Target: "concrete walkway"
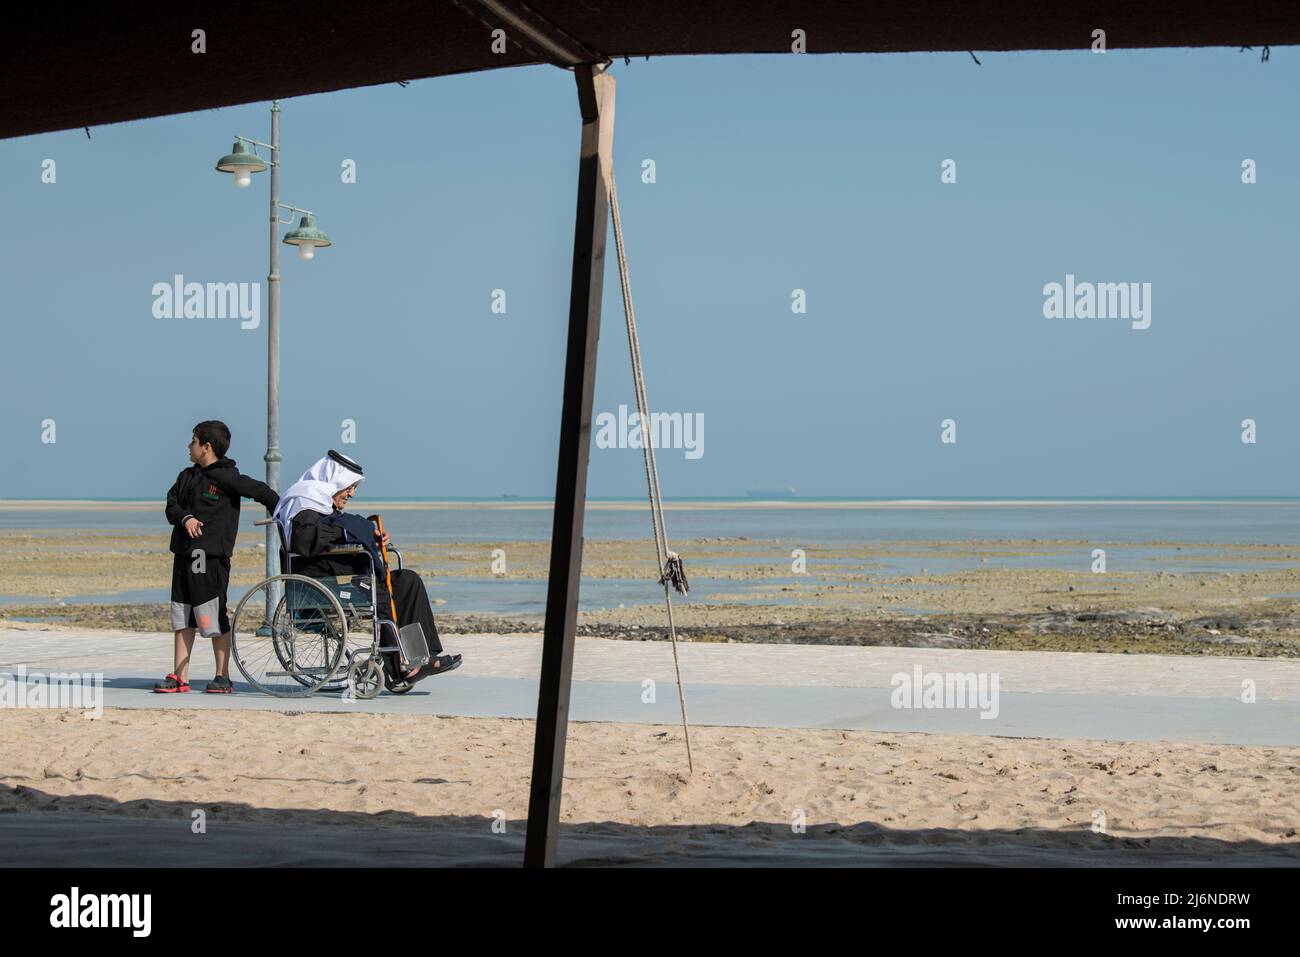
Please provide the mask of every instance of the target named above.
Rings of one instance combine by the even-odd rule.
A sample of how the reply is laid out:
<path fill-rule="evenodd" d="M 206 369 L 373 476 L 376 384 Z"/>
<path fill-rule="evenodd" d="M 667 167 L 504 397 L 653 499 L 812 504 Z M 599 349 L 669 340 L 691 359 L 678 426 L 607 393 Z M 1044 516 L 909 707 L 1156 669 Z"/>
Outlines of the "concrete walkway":
<path fill-rule="evenodd" d="M 683 643 L 679 648 L 692 724 L 917 731 L 1027 737 L 1080 738 L 1300 746 L 1300 660 L 822 646 Z M 170 667 L 171 635 L 112 631 L 58 630 L 23 626 L 0 628 L 0 673 L 19 671 L 100 673 L 104 679 L 104 706 L 127 708 L 239 708 L 535 718 L 541 643 L 539 635 L 449 636 L 446 650 L 465 654 L 465 666 L 449 676 L 429 679 L 406 696 L 382 695 L 371 702 L 347 702 L 338 693 L 289 700 L 259 695 L 235 673 L 237 695 L 154 695 L 149 689 Z M 679 722 L 671 649 L 667 643 L 579 639 L 575 653 L 572 720 L 672 724 Z M 965 707 L 894 707 L 895 674 L 914 676 L 918 667 L 923 679 L 934 673 L 973 674 L 985 680 L 986 698 Z M 190 680 L 199 688 L 213 674 L 209 649 L 198 641 Z"/>

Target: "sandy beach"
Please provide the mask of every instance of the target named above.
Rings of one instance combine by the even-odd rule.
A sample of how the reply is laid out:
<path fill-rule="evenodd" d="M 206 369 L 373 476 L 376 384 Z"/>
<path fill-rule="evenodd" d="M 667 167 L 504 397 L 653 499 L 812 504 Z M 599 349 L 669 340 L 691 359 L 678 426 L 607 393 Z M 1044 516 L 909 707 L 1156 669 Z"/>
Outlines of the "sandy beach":
<path fill-rule="evenodd" d="M 579 722 L 570 727 L 563 815 L 567 835 L 617 833 L 624 858 L 652 864 L 658 852 L 644 843 L 665 827 L 700 850 L 724 854 L 754 843 L 783 852 L 792 863 L 859 847 L 865 861 L 873 849 L 966 850 L 972 860 L 1120 863 L 1200 862 L 1300 865 L 1300 749 L 1002 739 L 994 737 L 706 727 L 693 732 L 696 772 L 686 773 L 678 728 Z M 93 721 L 73 712 L 11 712 L 0 723 L 6 760 L 0 814 L 93 815 L 185 825 L 202 808 L 213 831 L 237 822 L 293 827 L 341 825 L 489 834 L 498 818 L 512 834 L 523 829 L 531 764 L 532 722 L 450 718 L 434 720 L 393 715 L 114 710 Z"/>
<path fill-rule="evenodd" d="M 571 723 L 563 809 L 565 863 L 900 863 L 1084 865 L 1193 864 L 1294 865 L 1300 862 L 1300 747 L 1235 744 L 713 725 L 694 728 L 695 774 L 686 770 L 680 727 L 601 720 Z M 130 863 L 130 850 L 205 811 L 212 833 L 230 837 L 211 864 L 249 863 L 273 845 L 279 862 L 367 863 L 367 833 L 396 844 L 394 861 L 517 864 L 527 805 L 534 723 L 520 718 L 258 710 L 151 710 L 147 703 L 106 709 L 96 721 L 68 711 L 0 712 L 0 744 L 9 759 L 0 780 L 0 838 L 57 857 L 55 821 L 66 821 L 103 847 L 101 863 Z M 1061 568 L 1060 556 L 1087 555 L 1091 542 L 1071 540 L 897 541 L 847 545 L 713 536 L 678 543 L 694 574 L 724 583 L 709 601 L 678 602 L 676 619 L 698 662 L 726 651 L 728 679 L 756 685 L 856 685 L 860 680 L 819 660 L 835 653 L 897 649 L 900 670 L 911 648 L 966 655 L 1085 651 L 1143 656 L 1165 684 L 1153 693 L 1139 676 L 1071 668 L 1028 688 L 1004 658 L 1000 667 L 1009 690 L 1051 693 L 1171 694 L 1179 675 L 1176 656 L 1300 658 L 1299 551 L 1295 546 L 1152 542 L 1110 544 L 1110 555 L 1164 549 L 1172 566 L 1216 561 L 1223 571 L 1089 573 L 1086 563 Z M 158 535 L 109 530 L 7 529 L 0 532 L 0 579 L 5 594 L 43 596 L 41 603 L 0 605 L 0 622 L 33 662 L 44 634 L 60 663 L 77 647 L 66 629 L 121 629 L 137 649 L 152 634 L 169 647 L 165 604 L 113 600 L 118 593 L 159 588 L 171 559 Z M 404 550 L 406 564 L 421 570 L 434 597 L 488 576 L 493 548 L 506 550 L 511 578 L 542 582 L 550 553 L 545 541 L 419 543 Z M 580 681 L 638 680 L 642 672 L 591 651 L 664 636 L 663 605 L 649 602 L 580 612 Z M 591 581 L 650 578 L 645 541 L 588 541 L 583 575 Z M 443 633 L 536 642 L 541 617 L 445 613 L 435 609 Z M 468 646 L 476 681 L 519 680 L 536 671 L 531 652 L 505 657 Z M 260 580 L 264 553 L 254 536 L 243 537 L 233 562 L 235 584 Z M 318 828 L 363 835 L 318 860 Z M 810 575 L 792 580 L 789 557 L 796 544 L 812 556 Z M 1233 699 L 1241 686 L 1200 679 L 1201 693 Z M 1290 701 L 1287 685 L 1264 682 L 1260 700 Z M 900 556 L 920 566 L 916 575 L 885 570 Z M 60 596 L 98 594 L 106 601 L 63 604 Z M 153 658 L 125 671 L 144 680 Z M 957 560 L 964 570 L 929 571 Z M 922 595 L 927 614 L 908 611 Z"/>

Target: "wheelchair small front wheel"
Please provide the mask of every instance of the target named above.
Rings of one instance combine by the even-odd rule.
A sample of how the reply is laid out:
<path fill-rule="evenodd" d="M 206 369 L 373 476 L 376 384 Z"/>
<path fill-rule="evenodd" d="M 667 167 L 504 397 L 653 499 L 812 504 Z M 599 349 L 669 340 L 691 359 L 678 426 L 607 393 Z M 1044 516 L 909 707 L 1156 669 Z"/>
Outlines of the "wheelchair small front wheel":
<path fill-rule="evenodd" d="M 348 688 L 358 699 L 367 700 L 375 698 L 384 687 L 384 676 L 382 666 L 372 657 L 356 657 L 349 668 L 347 678 Z"/>
<path fill-rule="evenodd" d="M 280 575 L 265 580 L 248 591 L 239 602 L 232 620 L 232 656 L 241 673 L 258 690 L 277 697 L 307 697 L 332 680 L 344 665 L 348 623 L 337 597 L 318 580 L 302 575 Z"/>

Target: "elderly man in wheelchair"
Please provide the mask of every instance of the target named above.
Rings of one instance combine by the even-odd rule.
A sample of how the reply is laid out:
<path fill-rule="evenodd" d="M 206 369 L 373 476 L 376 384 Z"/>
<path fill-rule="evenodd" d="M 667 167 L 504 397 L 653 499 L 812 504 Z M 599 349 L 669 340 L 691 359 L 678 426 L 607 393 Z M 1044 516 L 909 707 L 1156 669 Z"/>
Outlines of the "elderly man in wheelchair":
<path fill-rule="evenodd" d="M 236 613 L 234 658 L 245 676 L 259 689 L 281 696 L 300 696 L 324 688 L 349 692 L 363 698 L 375 697 L 383 686 L 393 693 L 405 693 L 424 678 L 454 670 L 461 665 L 461 655 L 443 655 L 427 592 L 417 572 L 401 568 L 401 554 L 394 549 L 378 515 L 367 518 L 344 510 L 364 477 L 361 465 L 332 450 L 283 493 L 273 517 L 281 532 L 281 575 L 264 582 L 246 596 Z M 254 636 L 241 633 L 238 622 L 245 605 L 261 589 L 260 606 L 266 621 Z M 397 567 L 389 567 L 389 551 L 396 555 Z"/>

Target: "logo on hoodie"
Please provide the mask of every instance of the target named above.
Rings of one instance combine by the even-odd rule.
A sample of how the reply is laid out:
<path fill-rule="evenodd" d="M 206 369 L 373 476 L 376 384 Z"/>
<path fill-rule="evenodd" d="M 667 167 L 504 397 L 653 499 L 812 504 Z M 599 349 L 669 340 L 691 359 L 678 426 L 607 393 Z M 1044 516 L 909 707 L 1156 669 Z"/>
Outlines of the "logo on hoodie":
<path fill-rule="evenodd" d="M 210 482 L 206 491 L 202 493 L 202 498 L 211 501 L 220 501 L 221 497 L 220 493 L 216 484 Z"/>

